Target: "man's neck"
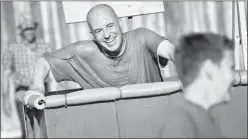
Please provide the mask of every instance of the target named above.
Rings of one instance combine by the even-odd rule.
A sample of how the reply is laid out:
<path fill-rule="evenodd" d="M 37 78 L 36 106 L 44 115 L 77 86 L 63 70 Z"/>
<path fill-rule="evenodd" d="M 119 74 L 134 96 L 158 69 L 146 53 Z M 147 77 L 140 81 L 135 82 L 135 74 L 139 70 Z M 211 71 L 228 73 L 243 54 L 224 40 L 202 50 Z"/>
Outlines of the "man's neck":
<path fill-rule="evenodd" d="M 104 50 L 103 54 L 104 52 L 106 56 L 110 58 L 114 59 L 118 58 L 122 56 L 126 48 L 126 40 L 123 36 L 123 41 L 121 47 L 117 50 L 113 52 L 111 52 Z"/>
<path fill-rule="evenodd" d="M 35 49 L 37 44 L 36 41 L 31 42 L 24 40 L 23 42 L 25 45 L 26 46 L 32 49 Z"/>
<path fill-rule="evenodd" d="M 207 91 L 205 85 L 202 83 L 198 81 L 195 81 L 195 82 L 186 88 L 184 88 L 184 92 L 183 95 L 185 99 L 195 104 L 200 106 L 206 110 L 208 110 L 211 106 L 212 104 L 210 103 L 212 102 L 205 98 L 207 97 L 203 95 L 206 93 L 203 91 Z"/>

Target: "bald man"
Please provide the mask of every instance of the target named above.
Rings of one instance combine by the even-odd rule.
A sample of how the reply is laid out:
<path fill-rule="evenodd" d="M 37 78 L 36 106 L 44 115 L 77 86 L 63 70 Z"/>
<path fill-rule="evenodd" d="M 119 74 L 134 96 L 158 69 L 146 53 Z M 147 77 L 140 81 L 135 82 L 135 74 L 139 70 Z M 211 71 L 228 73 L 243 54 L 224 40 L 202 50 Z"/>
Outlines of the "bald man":
<path fill-rule="evenodd" d="M 107 87 L 113 86 L 117 87 L 129 84 L 144 83 L 157 82 L 161 82 L 162 79 L 158 65 L 158 56 L 171 60 L 173 59 L 174 46 L 165 38 L 150 30 L 144 28 L 140 28 L 124 33 L 122 31 L 122 25 L 121 21 L 111 7 L 104 4 L 94 6 L 88 13 L 87 18 L 87 23 L 95 40 L 89 40 L 76 42 L 56 51 L 45 55 L 37 61 L 34 71 L 34 90 L 29 91 L 44 93 L 44 81 L 47 80 L 58 82 L 68 80 L 76 82 L 84 89 Z"/>

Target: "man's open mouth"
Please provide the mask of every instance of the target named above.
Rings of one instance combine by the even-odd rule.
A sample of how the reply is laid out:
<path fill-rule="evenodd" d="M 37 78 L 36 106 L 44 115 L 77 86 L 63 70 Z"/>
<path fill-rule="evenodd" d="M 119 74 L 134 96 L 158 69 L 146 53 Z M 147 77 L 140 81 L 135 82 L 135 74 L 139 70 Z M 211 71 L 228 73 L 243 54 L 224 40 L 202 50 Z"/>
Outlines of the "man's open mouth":
<path fill-rule="evenodd" d="M 104 42 L 108 43 L 112 43 L 115 39 L 116 37 L 113 38 L 107 41 Z"/>

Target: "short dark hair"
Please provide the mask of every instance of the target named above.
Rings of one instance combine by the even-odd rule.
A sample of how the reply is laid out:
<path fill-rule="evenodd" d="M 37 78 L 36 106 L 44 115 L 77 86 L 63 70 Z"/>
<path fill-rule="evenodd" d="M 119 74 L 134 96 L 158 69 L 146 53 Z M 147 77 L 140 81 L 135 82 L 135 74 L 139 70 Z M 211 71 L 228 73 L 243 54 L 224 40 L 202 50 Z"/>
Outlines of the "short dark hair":
<path fill-rule="evenodd" d="M 232 51 L 234 50 L 234 46 L 233 41 L 224 36 L 213 33 L 192 33 L 181 37 L 179 41 L 179 45 L 176 47 L 175 54 L 175 63 L 177 71 L 177 73 L 184 87 L 188 86 L 189 85 L 195 80 L 199 73 L 200 68 L 202 63 L 208 59 L 212 61 L 214 63 L 218 65 L 219 65 L 223 57 L 226 50 L 230 50 Z"/>

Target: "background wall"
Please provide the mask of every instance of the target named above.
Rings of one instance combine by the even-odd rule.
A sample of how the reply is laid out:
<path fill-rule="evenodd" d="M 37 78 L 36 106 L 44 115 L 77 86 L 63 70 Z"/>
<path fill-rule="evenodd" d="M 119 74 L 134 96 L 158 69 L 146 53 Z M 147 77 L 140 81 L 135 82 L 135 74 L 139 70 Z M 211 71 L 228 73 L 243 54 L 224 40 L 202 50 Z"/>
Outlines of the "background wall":
<path fill-rule="evenodd" d="M 131 18 L 126 17 L 122 19 L 124 26 L 124 32 L 140 27 L 146 27 L 168 38 L 171 42 L 175 44 L 180 35 L 191 32 L 209 31 L 226 35 L 230 38 L 232 38 L 232 26 L 233 22 L 232 13 L 232 2 L 169 2 L 165 1 L 164 4 L 165 13 L 150 14 L 141 16 L 134 16 Z M 2 34 L 1 57 L 5 49 L 9 43 L 20 39 L 18 33 L 17 27 L 19 24 L 19 19 L 20 13 L 26 11 L 30 13 L 33 19 L 39 21 L 38 37 L 51 45 L 53 50 L 61 48 L 73 42 L 80 40 L 92 39 L 92 37 L 87 26 L 86 22 L 82 22 L 70 24 L 65 24 L 65 19 L 62 2 L 44 2 L 46 1 L 38 2 L 2 2 L 2 16 L 1 23 L 2 29 Z M 171 76 L 176 75 L 174 66 L 170 61 L 168 65 L 164 70 L 165 76 Z M 243 62 L 242 58 L 237 58 L 238 57 L 242 56 L 242 49 L 236 51 L 236 59 L 239 61 L 237 69 L 243 68 Z M 75 84 L 66 82 L 59 86 L 58 89 L 72 88 L 79 87 Z M 243 2 L 245 6 L 246 22 L 247 24 L 247 3 Z M 241 48 L 238 44 L 236 48 Z"/>

